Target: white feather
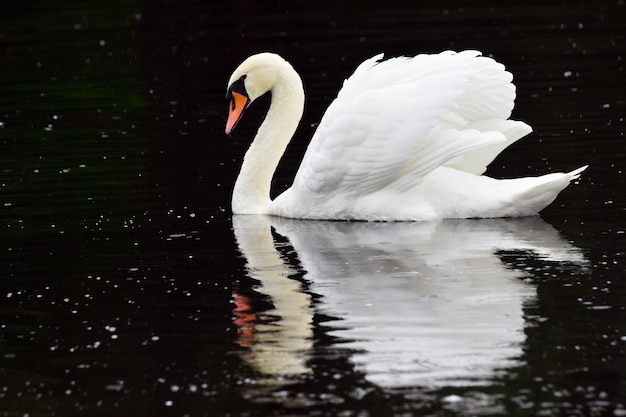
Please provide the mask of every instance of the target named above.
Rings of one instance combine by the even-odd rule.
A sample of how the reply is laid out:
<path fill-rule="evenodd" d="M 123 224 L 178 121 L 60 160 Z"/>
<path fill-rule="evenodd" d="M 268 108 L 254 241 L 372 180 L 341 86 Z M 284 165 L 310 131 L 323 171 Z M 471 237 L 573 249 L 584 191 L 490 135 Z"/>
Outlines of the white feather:
<path fill-rule="evenodd" d="M 383 60 L 381 54 L 364 61 L 344 83 L 343 87 L 325 113 L 303 158 L 292 187 L 272 202 L 265 196 L 247 202 L 251 212 L 262 212 L 288 217 L 331 219 L 396 220 L 420 220 L 453 217 L 491 217 L 535 214 L 546 206 L 580 171 L 528 179 L 500 181 L 481 176 L 490 162 L 505 148 L 531 131 L 527 124 L 509 119 L 514 104 L 515 92 L 511 74 L 500 64 L 476 51 L 446 52 L 438 54 Z M 291 121 L 281 133 L 275 125 L 281 121 L 294 120 L 290 107 L 301 107 L 296 98 L 291 104 L 286 86 L 278 84 L 271 88 L 273 104 L 254 144 L 267 142 L 263 155 L 249 151 L 233 197 L 234 210 L 239 213 L 257 183 L 265 187 L 269 180 L 266 173 L 273 170 L 295 128 Z M 263 55 L 264 69 L 270 61 L 277 73 L 255 82 L 254 71 L 247 71 L 246 85 L 255 90 L 256 85 L 290 78 L 295 71 L 284 61 Z M 267 131 L 271 131 L 277 145 L 271 148 Z M 237 69 L 231 81 L 244 71 Z M 247 60 L 241 67 L 252 67 Z"/>

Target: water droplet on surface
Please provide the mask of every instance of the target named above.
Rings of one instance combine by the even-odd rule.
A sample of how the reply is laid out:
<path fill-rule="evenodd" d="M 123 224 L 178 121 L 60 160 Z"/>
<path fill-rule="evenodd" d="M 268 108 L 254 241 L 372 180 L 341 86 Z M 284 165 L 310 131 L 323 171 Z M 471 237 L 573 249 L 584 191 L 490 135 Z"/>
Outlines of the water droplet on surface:
<path fill-rule="evenodd" d="M 449 403 L 455 403 L 459 402 L 463 400 L 463 397 L 453 394 L 442 398 L 442 402 Z"/>

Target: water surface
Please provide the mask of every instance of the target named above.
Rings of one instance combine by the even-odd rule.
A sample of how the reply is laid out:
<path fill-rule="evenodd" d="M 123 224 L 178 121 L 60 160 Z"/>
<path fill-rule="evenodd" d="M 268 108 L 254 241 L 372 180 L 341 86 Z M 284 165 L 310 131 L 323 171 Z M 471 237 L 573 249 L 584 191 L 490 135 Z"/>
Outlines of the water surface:
<path fill-rule="evenodd" d="M 626 363 L 624 177 L 624 5 L 621 1 L 505 4 L 487 1 L 471 6 L 395 2 L 324 6 L 300 2 L 271 6 L 249 2 L 200 4 L 196 2 L 24 2 L 5 4 L 0 15 L 0 301 L 0 415 L 361 416 L 398 415 L 626 415 Z M 591 164 L 583 176 L 537 218 L 406 224 L 307 222 L 252 216 L 231 216 L 228 200 L 241 158 L 266 109 L 267 99 L 250 108 L 231 139 L 224 136 L 226 82 L 234 67 L 251 53 L 270 49 L 287 57 L 302 75 L 308 95 L 304 120 L 275 177 L 275 194 L 288 186 L 314 127 L 346 76 L 364 59 L 382 51 L 392 56 L 450 49 L 476 48 L 504 63 L 514 75 L 519 95 L 513 117 L 533 125 L 534 133 L 511 147 L 491 165 L 488 174 L 498 177 L 533 175 Z"/>

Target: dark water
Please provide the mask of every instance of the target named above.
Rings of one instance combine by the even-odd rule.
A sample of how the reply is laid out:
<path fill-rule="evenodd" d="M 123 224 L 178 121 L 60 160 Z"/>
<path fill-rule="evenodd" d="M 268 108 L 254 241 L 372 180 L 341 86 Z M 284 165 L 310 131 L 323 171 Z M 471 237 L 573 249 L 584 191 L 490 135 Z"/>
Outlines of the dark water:
<path fill-rule="evenodd" d="M 2 3 L 0 19 L 0 416 L 146 416 L 150 415 L 207 416 L 607 415 L 626 416 L 626 342 L 625 103 L 626 11 L 622 0 L 599 2 L 481 2 L 470 7 L 438 2 L 359 2 L 352 5 L 293 2 L 271 5 L 262 2 L 23 1 Z M 288 186 L 314 125 L 346 76 L 365 58 L 384 50 L 389 56 L 474 47 L 500 60 L 514 73 L 519 93 L 514 117 L 533 125 L 535 132 L 499 156 L 488 172 L 496 177 L 532 175 L 590 164 L 587 173 L 538 218 L 511 220 L 449 221 L 433 224 L 324 223 L 230 216 L 230 192 L 242 155 L 265 110 L 263 102 L 250 109 L 232 139 L 224 136 L 226 80 L 237 64 L 254 51 L 273 50 L 288 58 L 303 77 L 308 97 L 305 119 L 275 178 L 276 193 Z"/>

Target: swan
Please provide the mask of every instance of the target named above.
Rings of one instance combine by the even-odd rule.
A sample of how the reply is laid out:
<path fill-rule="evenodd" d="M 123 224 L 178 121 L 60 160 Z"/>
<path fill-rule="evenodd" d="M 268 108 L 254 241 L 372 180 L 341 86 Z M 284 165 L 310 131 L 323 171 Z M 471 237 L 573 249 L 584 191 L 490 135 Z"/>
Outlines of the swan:
<path fill-rule="evenodd" d="M 511 74 L 501 64 L 477 51 L 468 50 L 385 59 L 382 53 L 364 61 L 344 83 L 337 96 L 325 112 L 309 144 L 291 187 L 274 199 L 270 199 L 270 187 L 275 170 L 302 117 L 305 99 L 302 80 L 292 66 L 277 54 L 265 52 L 250 56 L 238 66 L 229 79 L 226 97 L 230 105 L 225 131 L 230 136 L 245 110 L 255 99 L 270 91 L 271 102 L 266 116 L 246 153 L 233 189 L 232 210 L 234 214 L 262 214 L 301 219 L 389 221 L 421 221 L 451 218 L 478 218 L 511 217 L 535 215 L 551 203 L 559 193 L 588 166 L 581 167 L 568 173 L 554 173 L 536 177 L 499 180 L 482 175 L 488 165 L 505 148 L 533 130 L 526 123 L 509 119 L 514 104 L 515 92 Z"/>

